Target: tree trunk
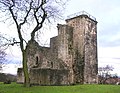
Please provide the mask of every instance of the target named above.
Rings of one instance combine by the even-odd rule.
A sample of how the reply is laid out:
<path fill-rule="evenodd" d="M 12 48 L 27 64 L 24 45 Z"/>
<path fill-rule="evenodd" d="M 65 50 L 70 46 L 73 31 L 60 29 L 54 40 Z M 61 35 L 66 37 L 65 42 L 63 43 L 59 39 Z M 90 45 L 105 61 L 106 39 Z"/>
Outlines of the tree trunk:
<path fill-rule="evenodd" d="M 26 50 L 23 50 L 22 54 L 23 58 L 23 66 L 24 78 L 24 86 L 26 87 L 30 87 L 30 81 L 28 69 L 27 63 L 27 59 Z"/>

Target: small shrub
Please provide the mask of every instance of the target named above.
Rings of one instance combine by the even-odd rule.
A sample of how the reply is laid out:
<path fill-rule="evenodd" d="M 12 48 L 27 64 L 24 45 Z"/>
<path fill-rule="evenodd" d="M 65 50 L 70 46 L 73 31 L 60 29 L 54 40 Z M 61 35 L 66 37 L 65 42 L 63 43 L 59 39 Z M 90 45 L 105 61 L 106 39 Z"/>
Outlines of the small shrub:
<path fill-rule="evenodd" d="M 4 84 L 11 84 L 11 81 L 10 80 L 6 80 L 5 82 L 4 80 Z"/>

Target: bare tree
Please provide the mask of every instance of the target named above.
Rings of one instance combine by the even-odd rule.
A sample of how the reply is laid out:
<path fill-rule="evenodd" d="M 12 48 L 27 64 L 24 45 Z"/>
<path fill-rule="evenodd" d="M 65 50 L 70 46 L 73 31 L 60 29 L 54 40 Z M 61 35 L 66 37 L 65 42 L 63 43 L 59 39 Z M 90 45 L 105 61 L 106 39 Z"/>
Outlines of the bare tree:
<path fill-rule="evenodd" d="M 111 75 L 110 71 L 113 71 L 114 68 L 111 66 L 107 65 L 104 67 L 99 67 L 98 69 L 99 79 L 99 83 L 100 83 L 104 84 L 106 80 L 110 78 L 111 76 Z"/>
<path fill-rule="evenodd" d="M 0 33 L 0 71 L 2 71 L 2 67 L 4 66 L 6 60 L 5 56 L 6 58 L 6 54 L 4 49 L 2 49 L 2 43 L 3 45 L 2 40 L 3 38 L 1 37 L 3 37 Z"/>
<path fill-rule="evenodd" d="M 14 42 L 13 45 L 17 43 L 21 44 L 20 45 L 20 48 L 22 52 L 22 56 L 23 68 L 25 78 L 24 85 L 27 87 L 31 86 L 30 85 L 29 75 L 28 71 L 26 53 L 26 48 L 28 44 L 28 41 L 25 39 L 24 34 L 24 33 L 28 31 L 25 29 L 30 28 L 32 29 L 29 29 L 30 37 L 30 41 L 35 40 L 35 36 L 36 32 L 37 32 L 42 28 L 44 23 L 49 22 L 51 22 L 51 19 L 59 18 L 61 17 L 60 14 L 62 11 L 67 0 L 65 1 L 66 0 L 61 1 L 63 0 L 1 0 L 0 3 L 0 9 L 2 13 L 6 16 L 2 21 L 9 22 L 12 24 L 16 25 L 16 30 L 18 34 L 19 40 L 18 42 Z"/>
<path fill-rule="evenodd" d="M 3 67 L 5 61 L 5 57 L 6 55 L 5 51 L 4 51 L 0 49 L 0 71 L 2 71 L 2 67 Z"/>

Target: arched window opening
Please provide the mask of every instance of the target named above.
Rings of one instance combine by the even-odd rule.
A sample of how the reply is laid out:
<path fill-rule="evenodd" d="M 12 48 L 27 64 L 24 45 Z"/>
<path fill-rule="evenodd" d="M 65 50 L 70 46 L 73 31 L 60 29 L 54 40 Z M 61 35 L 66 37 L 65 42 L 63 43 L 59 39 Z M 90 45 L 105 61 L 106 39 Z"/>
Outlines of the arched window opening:
<path fill-rule="evenodd" d="M 38 65 L 38 60 L 39 62 L 38 57 L 38 55 L 36 58 L 36 65 Z"/>
<path fill-rule="evenodd" d="M 53 68 L 53 62 L 51 62 L 51 68 Z"/>

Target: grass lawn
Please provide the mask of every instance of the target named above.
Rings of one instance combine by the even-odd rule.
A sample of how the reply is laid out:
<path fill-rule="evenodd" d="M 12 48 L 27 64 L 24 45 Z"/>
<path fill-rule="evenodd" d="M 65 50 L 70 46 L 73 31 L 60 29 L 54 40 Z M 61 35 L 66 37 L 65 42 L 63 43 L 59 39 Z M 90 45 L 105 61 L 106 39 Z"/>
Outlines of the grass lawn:
<path fill-rule="evenodd" d="M 120 93 L 120 86 L 118 85 L 82 85 L 66 86 L 35 86 L 28 88 L 23 87 L 21 84 L 11 83 L 13 84 L 6 84 L 0 83 L 0 93 Z"/>

